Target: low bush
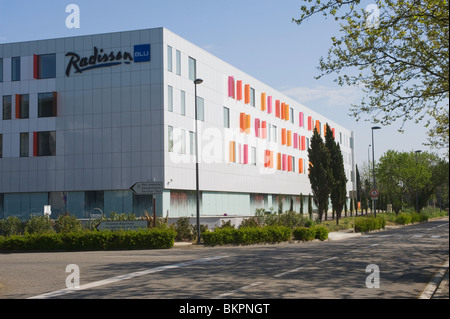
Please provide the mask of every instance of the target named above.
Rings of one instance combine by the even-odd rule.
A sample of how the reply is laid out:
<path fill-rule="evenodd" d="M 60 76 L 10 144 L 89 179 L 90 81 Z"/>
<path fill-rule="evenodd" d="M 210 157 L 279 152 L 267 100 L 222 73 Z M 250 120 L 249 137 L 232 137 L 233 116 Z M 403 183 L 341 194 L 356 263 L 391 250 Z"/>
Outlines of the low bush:
<path fill-rule="evenodd" d="M 24 224 L 22 222 L 20 218 L 12 216 L 10 216 L 10 217 L 0 220 L 0 235 L 6 236 L 17 235 L 23 232 L 24 228 Z"/>
<path fill-rule="evenodd" d="M 313 226 L 312 228 L 315 234 L 315 239 L 319 239 L 319 240 L 323 241 L 328 239 L 328 230 L 325 226 L 319 225 L 315 225 L 317 226 Z"/>
<path fill-rule="evenodd" d="M 176 234 L 174 230 L 170 228 L 154 228 L 152 229 L 143 229 L 136 231 L 94 231 L 61 233 L 51 233 L 33 234 L 27 233 L 24 235 L 13 235 L 8 237 L 0 236 L 0 250 L 98 250 L 121 249 L 160 249 L 169 248 L 173 246 Z"/>
<path fill-rule="evenodd" d="M 247 245 L 265 243 L 277 243 L 289 240 L 291 236 L 291 232 L 290 228 L 282 226 L 268 226 L 264 227 L 242 227 L 238 229 L 230 228 L 224 228 L 216 229 L 213 231 L 207 231 L 202 234 L 204 244 L 208 246 L 227 245 Z"/>
<path fill-rule="evenodd" d="M 293 230 L 293 235 L 296 240 L 306 241 L 310 241 L 314 239 L 315 237 L 315 231 L 313 228 L 305 227 L 298 227 Z"/>
<path fill-rule="evenodd" d="M 371 216 L 367 217 L 359 217 L 355 218 L 355 231 L 360 232 L 367 232 L 380 229 L 384 229 L 386 224 L 386 221 L 384 217 L 380 216 L 375 217 Z"/>
<path fill-rule="evenodd" d="M 403 213 L 405 212 L 398 214 L 395 219 L 395 223 L 403 225 L 410 224 L 412 221 L 412 215 L 408 213 Z"/>

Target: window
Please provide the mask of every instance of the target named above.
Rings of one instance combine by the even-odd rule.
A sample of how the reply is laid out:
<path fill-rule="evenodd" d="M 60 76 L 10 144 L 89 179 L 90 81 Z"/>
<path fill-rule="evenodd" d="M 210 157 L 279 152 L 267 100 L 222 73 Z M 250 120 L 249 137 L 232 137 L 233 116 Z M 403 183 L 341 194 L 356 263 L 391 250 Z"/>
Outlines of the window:
<path fill-rule="evenodd" d="M 268 137 L 267 135 L 268 141 L 271 141 L 272 131 L 272 126 L 269 122 L 268 127 Z"/>
<path fill-rule="evenodd" d="M 181 115 L 186 115 L 186 104 L 185 91 L 181 90 Z"/>
<path fill-rule="evenodd" d="M 182 154 L 186 154 L 186 131 L 185 129 L 181 129 L 181 148 L 180 153 Z"/>
<path fill-rule="evenodd" d="M 13 57 L 11 60 L 11 81 L 20 81 L 20 75 L 21 71 L 20 68 L 20 57 Z"/>
<path fill-rule="evenodd" d="M 0 58 L 0 82 L 3 82 L 3 60 L 4 59 Z"/>
<path fill-rule="evenodd" d="M 168 86 L 168 111 L 173 112 L 173 88 L 172 86 Z"/>
<path fill-rule="evenodd" d="M 274 124 L 272 127 L 273 131 L 273 136 L 272 134 L 273 138 L 273 142 L 277 142 L 277 128 Z"/>
<path fill-rule="evenodd" d="M 5 95 L 7 96 L 3 96 L 3 120 L 10 120 L 11 118 L 11 95 Z"/>
<path fill-rule="evenodd" d="M 223 113 L 224 127 L 226 128 L 230 128 L 230 119 L 229 108 L 225 107 L 223 109 Z"/>
<path fill-rule="evenodd" d="M 200 97 L 197 97 L 197 119 L 201 121 L 204 121 L 204 99 Z"/>
<path fill-rule="evenodd" d="M 189 58 L 189 78 L 192 82 L 193 81 L 196 79 L 196 60 L 190 57 Z"/>
<path fill-rule="evenodd" d="M 250 105 L 254 107 L 255 107 L 255 90 L 254 88 L 250 88 Z"/>
<path fill-rule="evenodd" d="M 103 212 L 104 208 L 104 192 L 102 191 L 86 191 L 85 194 L 85 208 L 87 212 L 91 213 L 94 209 L 98 208 L 102 210 Z"/>
<path fill-rule="evenodd" d="M 27 94 L 23 94 L 21 95 L 16 95 L 16 118 L 21 119 L 29 118 L 29 95 Z"/>
<path fill-rule="evenodd" d="M 20 157 L 28 157 L 29 155 L 29 133 L 20 133 Z"/>
<path fill-rule="evenodd" d="M 255 166 L 256 166 L 256 147 L 253 147 L 252 145 L 251 150 L 251 164 Z"/>
<path fill-rule="evenodd" d="M 34 151 L 35 156 L 55 156 L 56 154 L 56 132 L 54 131 L 48 131 L 46 132 L 36 132 L 35 134 Z"/>
<path fill-rule="evenodd" d="M 173 128 L 172 126 L 168 126 L 168 150 L 169 152 L 173 152 Z"/>
<path fill-rule="evenodd" d="M 3 145 L 3 136 L 4 135 L 0 134 L 0 158 L 2 158 L 3 152 L 2 153 Z"/>
<path fill-rule="evenodd" d="M 55 117 L 57 112 L 56 97 L 56 92 L 50 92 L 46 93 L 39 93 L 38 96 L 38 117 Z"/>
<path fill-rule="evenodd" d="M 55 78 L 56 76 L 56 54 L 45 54 L 47 55 L 42 55 L 38 56 L 37 60 L 38 64 L 38 71 L 37 78 L 42 79 Z"/>
<path fill-rule="evenodd" d="M 290 120 L 293 125 L 294 123 L 294 112 L 293 108 L 290 108 Z"/>
<path fill-rule="evenodd" d="M 181 75 L 181 52 L 178 50 L 176 50 L 176 73 L 177 75 Z"/>
<path fill-rule="evenodd" d="M 167 46 L 167 53 L 168 67 L 168 71 L 172 72 L 172 48 L 171 46 Z"/>
<path fill-rule="evenodd" d="M 191 131 L 189 132 L 190 142 L 190 155 L 195 155 L 195 133 Z"/>

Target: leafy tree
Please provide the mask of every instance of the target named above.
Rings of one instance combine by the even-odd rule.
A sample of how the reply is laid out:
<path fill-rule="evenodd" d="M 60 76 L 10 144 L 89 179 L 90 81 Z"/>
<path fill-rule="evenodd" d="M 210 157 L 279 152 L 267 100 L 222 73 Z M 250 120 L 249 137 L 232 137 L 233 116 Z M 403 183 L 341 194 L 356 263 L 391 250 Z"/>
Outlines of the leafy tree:
<path fill-rule="evenodd" d="M 330 162 L 331 172 L 333 176 L 332 180 L 331 189 L 331 201 L 333 209 L 336 213 L 336 223 L 339 224 L 339 219 L 341 216 L 342 211 L 344 207 L 344 203 L 346 199 L 346 188 L 347 178 L 345 173 L 343 156 L 339 144 L 335 142 L 332 131 L 328 124 L 326 125 L 325 145 L 329 151 L 330 155 Z"/>
<path fill-rule="evenodd" d="M 300 25 L 313 16 L 319 14 L 333 17 L 341 23 L 341 37 L 332 37 L 332 45 L 326 58 L 321 58 L 319 64 L 320 74 L 317 78 L 330 74 L 336 74 L 336 82 L 341 86 L 345 85 L 362 87 L 365 95 L 359 105 L 352 105 L 351 114 L 359 120 L 363 114 L 371 115 L 373 123 L 390 124 L 397 120 L 405 122 L 413 120 L 417 123 L 428 116 L 436 121 L 429 132 L 431 146 L 440 147 L 449 148 L 449 118 L 448 114 L 449 84 L 449 7 L 448 0 L 373 0 L 370 7 L 361 7 L 361 0 L 306 0 L 306 5 L 301 6 L 300 18 L 292 20 Z M 376 21 L 372 19 L 378 12 L 374 11 L 368 13 L 370 9 L 379 9 L 379 15 Z M 433 124 L 428 120 L 426 126 Z"/>
<path fill-rule="evenodd" d="M 316 129 L 314 129 L 314 133 L 311 139 L 311 146 L 308 150 L 308 155 L 310 164 L 308 176 L 311 184 L 311 188 L 314 196 L 314 201 L 318 208 L 319 221 L 322 221 L 323 213 L 327 211 L 329 197 L 333 183 L 333 176 L 330 164 L 330 152 L 323 142 L 322 138 Z"/>

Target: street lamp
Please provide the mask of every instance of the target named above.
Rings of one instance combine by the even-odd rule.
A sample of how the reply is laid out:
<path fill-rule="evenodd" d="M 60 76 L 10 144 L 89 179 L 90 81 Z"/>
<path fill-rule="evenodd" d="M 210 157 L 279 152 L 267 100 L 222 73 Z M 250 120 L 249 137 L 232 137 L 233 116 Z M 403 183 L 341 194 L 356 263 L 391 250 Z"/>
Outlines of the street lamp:
<path fill-rule="evenodd" d="M 418 195 L 418 190 L 416 185 L 416 212 L 419 213 Z M 417 164 L 417 154 L 421 153 L 423 151 L 419 150 L 416 150 L 415 152 L 415 156 L 416 166 Z"/>
<path fill-rule="evenodd" d="M 375 190 L 376 188 L 375 171 L 375 167 L 374 148 L 374 136 L 373 131 L 376 130 L 377 130 L 382 128 L 378 126 L 373 126 L 375 127 L 371 127 L 372 131 L 372 158 L 373 172 L 372 170 L 373 176 L 373 186 Z M 376 217 L 376 199 L 374 198 L 372 199 L 373 205 L 372 203 L 374 213 L 374 217 Z"/>
<path fill-rule="evenodd" d="M 195 136 L 196 141 L 195 145 L 196 153 L 196 210 L 197 232 L 197 244 L 200 244 L 200 216 L 199 195 L 199 172 L 198 165 L 199 167 L 198 154 L 198 136 L 197 103 L 197 85 L 201 84 L 204 81 L 201 79 L 196 79 L 194 80 L 195 90 L 195 126 L 196 138 Z"/>
<path fill-rule="evenodd" d="M 370 175 L 370 152 L 371 144 L 369 144 L 368 147 L 368 171 L 369 177 L 368 175 L 369 179 L 368 178 L 369 182 L 370 183 L 371 176 Z M 373 214 L 373 207 L 371 207 L 371 211 Z M 368 205 L 368 201 L 366 201 L 367 206 Z M 366 212 L 367 214 L 367 209 Z"/>

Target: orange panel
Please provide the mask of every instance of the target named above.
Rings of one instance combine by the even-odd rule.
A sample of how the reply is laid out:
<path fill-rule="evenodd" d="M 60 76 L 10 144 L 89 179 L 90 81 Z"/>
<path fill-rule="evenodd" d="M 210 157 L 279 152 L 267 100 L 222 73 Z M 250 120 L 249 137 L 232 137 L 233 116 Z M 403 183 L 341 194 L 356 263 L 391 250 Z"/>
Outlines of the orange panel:
<path fill-rule="evenodd" d="M 289 129 L 287 132 L 287 146 L 291 146 L 292 145 L 292 141 L 291 132 Z"/>
<path fill-rule="evenodd" d="M 270 168 L 273 168 L 274 166 L 274 152 L 272 151 L 270 151 Z"/>
<path fill-rule="evenodd" d="M 240 131 L 242 134 L 245 130 L 245 113 L 240 113 Z"/>
<path fill-rule="evenodd" d="M 281 103 L 281 119 L 285 119 L 286 114 L 285 113 L 286 109 L 285 108 L 285 103 Z"/>
<path fill-rule="evenodd" d="M 250 86 L 251 85 L 247 84 L 245 86 L 245 104 L 250 104 Z"/>
<path fill-rule="evenodd" d="M 280 100 L 276 100 L 275 107 L 276 107 L 275 112 L 275 116 L 279 118 L 280 118 Z"/>
<path fill-rule="evenodd" d="M 277 153 L 277 170 L 281 170 L 281 153 Z"/>
<path fill-rule="evenodd" d="M 286 130 L 284 127 L 282 130 L 282 145 L 286 145 Z"/>
<path fill-rule="evenodd" d="M 261 110 L 264 111 L 266 110 L 266 93 L 261 93 Z"/>
<path fill-rule="evenodd" d="M 299 158 L 299 173 L 303 173 L 303 159 L 301 158 Z"/>
<path fill-rule="evenodd" d="M 250 133 L 251 125 L 251 117 L 250 115 L 246 115 L 245 118 L 245 133 L 248 134 Z"/>
<path fill-rule="evenodd" d="M 239 80 L 237 82 L 236 90 L 237 100 L 242 100 L 242 82 L 243 81 Z"/>

